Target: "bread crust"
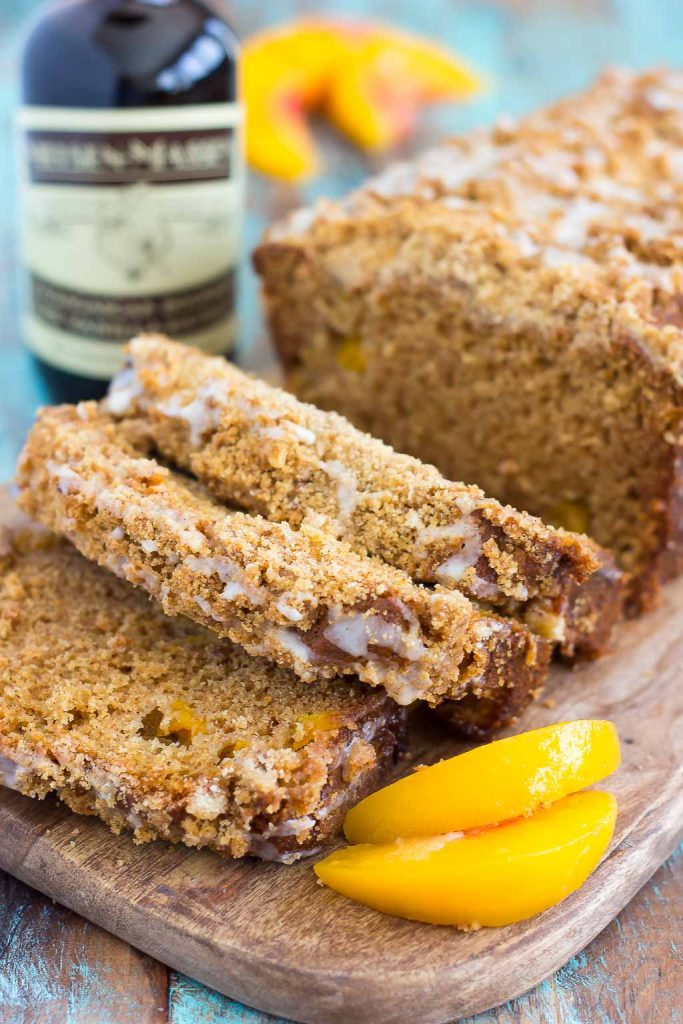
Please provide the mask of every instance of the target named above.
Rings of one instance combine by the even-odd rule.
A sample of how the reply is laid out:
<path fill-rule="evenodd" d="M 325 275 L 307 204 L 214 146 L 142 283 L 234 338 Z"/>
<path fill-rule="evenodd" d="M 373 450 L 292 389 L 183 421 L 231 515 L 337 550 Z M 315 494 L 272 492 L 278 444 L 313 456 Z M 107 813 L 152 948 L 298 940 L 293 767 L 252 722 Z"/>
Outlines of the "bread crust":
<path fill-rule="evenodd" d="M 43 409 L 30 434 L 19 462 L 20 505 L 30 515 L 68 538 L 85 555 L 143 589 L 160 602 L 168 615 L 182 614 L 240 645 L 252 654 L 266 656 L 310 683 L 346 674 L 383 689 L 402 706 L 420 698 L 434 704 L 464 696 L 495 665 L 515 676 L 537 671 L 534 639 L 524 625 L 479 609 L 458 592 L 418 587 L 401 571 L 358 553 L 317 526 L 305 523 L 299 531 L 217 505 L 198 485 L 174 475 L 156 460 L 145 458 L 123 438 L 121 428 L 92 403 Z M 500 650 L 513 650 L 515 660 L 498 658 Z M 510 634 L 520 636 L 521 644 L 508 647 Z"/>

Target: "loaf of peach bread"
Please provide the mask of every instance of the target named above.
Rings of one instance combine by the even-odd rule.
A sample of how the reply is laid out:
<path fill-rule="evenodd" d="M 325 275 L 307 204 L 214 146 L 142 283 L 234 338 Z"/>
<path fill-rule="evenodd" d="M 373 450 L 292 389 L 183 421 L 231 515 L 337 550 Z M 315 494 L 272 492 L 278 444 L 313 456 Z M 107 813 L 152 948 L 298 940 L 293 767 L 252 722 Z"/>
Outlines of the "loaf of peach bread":
<path fill-rule="evenodd" d="M 652 604 L 661 583 L 683 569 L 683 82 L 683 73 L 663 70 L 645 73 L 609 72 L 588 90 L 517 122 L 502 120 L 491 129 L 446 142 L 412 162 L 395 165 L 340 202 L 325 202 L 298 212 L 269 230 L 255 254 L 270 326 L 292 390 L 303 399 L 344 414 L 359 427 L 436 466 L 450 479 L 474 480 L 493 496 L 571 530 L 587 533 L 613 552 L 628 577 L 629 608 L 636 611 Z"/>

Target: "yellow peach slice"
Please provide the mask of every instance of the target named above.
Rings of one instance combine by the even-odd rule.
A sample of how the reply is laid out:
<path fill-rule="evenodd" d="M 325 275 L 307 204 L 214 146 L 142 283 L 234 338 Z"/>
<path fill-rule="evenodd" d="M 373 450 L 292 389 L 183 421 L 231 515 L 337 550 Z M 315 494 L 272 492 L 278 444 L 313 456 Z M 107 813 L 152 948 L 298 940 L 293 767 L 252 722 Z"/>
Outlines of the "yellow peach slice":
<path fill-rule="evenodd" d="M 277 82 L 283 72 L 294 71 L 299 73 L 300 99 L 307 107 L 314 106 L 322 101 L 335 68 L 343 59 L 346 49 L 345 33 L 342 25 L 331 20 L 321 19 L 312 19 L 292 22 L 283 27 L 267 30 L 256 34 L 244 44 L 242 51 L 243 72 L 255 69 L 272 84 Z"/>
<path fill-rule="evenodd" d="M 246 146 L 248 162 L 257 170 L 288 180 L 310 177 L 318 168 L 317 151 L 305 117 L 307 112 L 321 105 L 328 90 L 333 70 L 339 63 L 344 48 L 337 27 L 321 22 L 296 22 L 286 28 L 259 33 L 244 45 L 241 62 L 242 88 L 246 110 Z"/>
<path fill-rule="evenodd" d="M 617 808 L 615 797 L 608 793 L 591 791 L 570 795 L 528 817 L 472 833 L 396 840 L 387 845 L 359 845 L 336 851 L 313 867 L 318 877 L 326 885 L 345 896 L 385 913 L 433 924 L 453 925 L 469 929 L 485 926 L 500 926 L 526 919 L 558 903 L 581 886 L 600 861 L 613 835 Z"/>
<path fill-rule="evenodd" d="M 398 837 L 431 836 L 456 830 L 463 831 L 530 814 L 540 806 L 551 803 L 591 785 L 615 771 L 620 762 L 620 748 L 616 729 L 610 721 L 580 720 L 548 726 L 490 743 L 418 771 L 365 798 L 347 814 L 344 825 L 345 836 L 351 843 L 386 843 Z"/>
<path fill-rule="evenodd" d="M 369 31 L 365 37 L 357 34 L 356 48 L 343 63 L 332 80 L 325 110 L 333 124 L 359 146 L 369 150 L 384 150 L 394 145 L 407 135 L 413 127 L 419 108 L 426 103 L 449 99 L 457 99 L 472 93 L 480 86 L 478 80 L 461 61 L 440 47 L 412 36 L 377 28 Z"/>
<path fill-rule="evenodd" d="M 458 58 L 442 46 L 411 34 L 377 26 L 371 35 L 380 54 L 390 51 L 395 54 L 403 70 L 415 83 L 422 100 L 430 101 L 468 95 L 480 88 L 481 80 Z"/>
<path fill-rule="evenodd" d="M 251 93 L 246 132 L 246 151 L 248 163 L 254 170 L 288 181 L 305 180 L 316 174 L 319 168 L 319 160 L 317 151 L 302 111 L 299 107 L 294 90 L 279 89 L 255 99 L 255 93 Z"/>

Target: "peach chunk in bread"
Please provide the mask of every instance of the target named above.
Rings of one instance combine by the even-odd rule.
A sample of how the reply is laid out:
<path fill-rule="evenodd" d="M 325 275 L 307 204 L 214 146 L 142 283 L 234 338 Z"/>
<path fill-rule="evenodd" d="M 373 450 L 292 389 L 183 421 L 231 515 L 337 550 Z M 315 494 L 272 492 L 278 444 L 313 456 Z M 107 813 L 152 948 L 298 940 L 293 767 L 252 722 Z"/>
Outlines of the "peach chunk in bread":
<path fill-rule="evenodd" d="M 448 481 L 433 467 L 396 452 L 337 415 L 314 408 L 224 362 L 160 337 L 148 336 L 134 340 L 129 347 L 129 365 L 113 383 L 106 407 L 117 417 L 140 421 L 163 456 L 196 475 L 217 497 L 298 528 L 312 512 L 323 517 L 328 528 L 362 553 L 370 554 L 407 572 L 416 581 L 455 589 L 522 619 L 538 634 L 558 645 L 565 656 L 593 655 L 604 649 L 621 606 L 621 584 L 610 557 L 587 538 L 555 529 L 486 497 L 478 487 Z"/>
<path fill-rule="evenodd" d="M 613 553 L 628 577 L 628 607 L 635 611 L 651 606 L 663 581 L 683 571 L 683 215 L 680 162 L 683 133 L 683 74 L 662 69 L 643 73 L 609 72 L 585 92 L 521 119 L 445 142 L 409 163 L 397 164 L 347 197 L 300 211 L 270 229 L 255 256 L 273 336 L 288 374 L 288 385 L 302 399 L 344 414 L 357 426 L 436 466 L 450 479 L 476 480 L 489 494 L 553 522 L 584 530 Z"/>
<path fill-rule="evenodd" d="M 335 834 L 347 807 L 377 785 L 399 754 L 405 712 L 381 692 L 350 681 L 330 680 L 311 687 L 289 672 L 255 657 L 184 618 L 167 616 L 139 590 L 81 556 L 71 544 L 14 516 L 6 522 L 6 507 L 0 517 L 0 682 L 4 698 L 0 707 L 0 783 L 37 799 L 53 792 L 76 812 L 101 817 L 113 831 L 132 830 L 137 843 L 159 838 L 237 858 L 247 854 L 288 863 L 316 851 Z"/>
<path fill-rule="evenodd" d="M 359 553 L 309 522 L 296 531 L 285 523 L 273 523 L 256 516 L 229 511 L 152 459 L 145 458 L 122 437 L 122 429 L 92 403 L 43 410 L 28 438 L 19 465 L 20 503 L 29 514 L 70 539 L 83 554 L 143 589 L 160 601 L 168 614 L 183 614 L 224 637 L 293 671 L 307 683 L 349 674 L 383 689 L 401 705 L 421 698 L 432 704 L 459 698 L 483 685 L 493 671 L 504 679 L 519 677 L 542 681 L 546 668 L 534 637 L 522 625 L 480 610 L 458 592 L 418 587 L 405 573 Z M 521 638 L 513 648 L 508 641 L 511 636 Z"/>

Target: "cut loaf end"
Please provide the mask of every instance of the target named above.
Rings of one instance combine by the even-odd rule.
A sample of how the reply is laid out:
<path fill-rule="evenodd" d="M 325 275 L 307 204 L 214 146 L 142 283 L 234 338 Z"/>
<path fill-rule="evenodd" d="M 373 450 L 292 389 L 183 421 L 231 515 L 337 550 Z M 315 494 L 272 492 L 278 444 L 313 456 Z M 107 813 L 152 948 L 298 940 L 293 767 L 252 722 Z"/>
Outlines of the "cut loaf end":
<path fill-rule="evenodd" d="M 395 167 L 344 200 L 300 212 L 270 231 L 255 254 L 273 336 L 295 393 L 307 401 L 341 412 L 359 427 L 438 467 L 447 478 L 476 481 L 487 493 L 560 526 L 587 533 L 612 551 L 628 578 L 628 605 L 635 612 L 652 606 L 662 583 L 683 570 L 682 461 L 683 376 L 681 208 L 677 154 L 683 134 L 683 77 L 673 72 L 644 74 L 608 73 L 590 90 L 518 123 L 447 143 L 410 164 Z"/>

